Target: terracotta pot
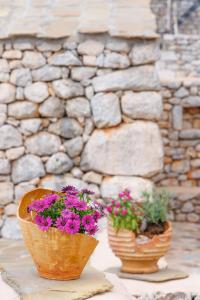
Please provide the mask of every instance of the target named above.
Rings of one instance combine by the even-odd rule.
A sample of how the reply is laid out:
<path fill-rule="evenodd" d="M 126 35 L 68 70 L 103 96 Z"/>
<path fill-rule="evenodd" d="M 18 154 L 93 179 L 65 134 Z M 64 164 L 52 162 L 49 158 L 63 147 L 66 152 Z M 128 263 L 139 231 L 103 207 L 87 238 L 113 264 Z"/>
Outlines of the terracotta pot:
<path fill-rule="evenodd" d="M 172 230 L 172 226 L 170 222 L 165 222 L 165 232 L 159 235 L 155 235 L 150 241 L 144 244 L 140 245 L 136 244 L 135 236 L 134 232 L 128 230 L 124 230 L 120 229 L 118 232 L 112 225 L 112 221 L 108 221 L 108 232 L 109 242 L 110 246 L 117 257 L 119 257 L 122 263 L 121 272 L 131 273 L 135 274 L 148 273 L 153 273 L 158 271 L 158 260 L 166 254 L 170 247 L 171 243 Z"/>
<path fill-rule="evenodd" d="M 25 244 L 29 251 L 32 257 L 40 276 L 45 278 L 59 280 L 67 280 L 79 278 L 88 260 L 98 243 L 96 239 L 90 236 L 83 234 L 77 234 L 71 235 L 60 231 L 55 228 L 51 228 L 46 232 L 41 231 L 36 224 L 32 222 L 30 214 L 27 213 L 27 207 L 32 201 L 37 199 L 52 191 L 47 189 L 36 189 L 25 194 L 21 199 L 18 210 L 18 219 L 19 219 Z"/>

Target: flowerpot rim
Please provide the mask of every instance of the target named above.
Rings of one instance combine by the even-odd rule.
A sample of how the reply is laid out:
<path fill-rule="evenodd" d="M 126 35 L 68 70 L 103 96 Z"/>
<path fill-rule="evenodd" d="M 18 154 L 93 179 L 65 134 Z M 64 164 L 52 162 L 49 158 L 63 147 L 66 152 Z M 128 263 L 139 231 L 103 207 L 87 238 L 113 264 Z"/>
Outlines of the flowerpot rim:
<path fill-rule="evenodd" d="M 38 228 L 37 224 L 36 224 L 33 222 L 22 217 L 20 214 L 21 207 L 23 203 L 25 197 L 29 195 L 28 194 L 44 190 L 42 191 L 52 192 L 58 194 L 58 192 L 49 189 L 43 188 L 36 188 L 27 192 L 22 196 L 18 206 L 17 213 L 17 217 L 19 221 L 25 224 L 29 224 L 34 227 L 38 229 L 37 230 L 44 234 L 55 233 L 62 234 L 68 236 L 75 236 L 86 237 L 92 239 L 94 239 L 98 243 L 99 241 L 94 237 L 93 236 L 81 233 L 70 234 L 61 231 L 56 228 L 52 227 L 49 228 L 48 231 L 44 232 Z M 27 214 L 28 216 L 28 213 Z"/>

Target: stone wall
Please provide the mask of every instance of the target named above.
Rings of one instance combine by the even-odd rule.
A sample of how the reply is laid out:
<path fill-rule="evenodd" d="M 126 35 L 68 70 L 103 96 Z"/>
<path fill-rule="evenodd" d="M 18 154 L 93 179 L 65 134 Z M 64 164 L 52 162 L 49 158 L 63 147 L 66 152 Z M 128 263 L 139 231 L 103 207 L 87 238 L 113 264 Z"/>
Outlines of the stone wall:
<path fill-rule="evenodd" d="M 175 78 L 180 77 L 187 77 L 185 76 L 198 77 L 200 74 L 200 43 L 198 35 L 175 35 L 167 34 L 163 36 L 162 43 L 162 47 L 161 58 L 157 65 L 158 71 L 159 69 L 160 74 L 164 73 L 166 77 L 166 71 L 168 71 L 167 77 L 175 76 Z"/>
<path fill-rule="evenodd" d="M 159 92 L 160 85 L 154 65 L 159 56 L 159 46 L 155 39 L 148 40 L 124 39 L 111 38 L 107 35 L 79 35 L 75 37 L 56 41 L 35 39 L 34 38 L 5 40 L 0 43 L 0 198 L 0 224 L 2 237 L 19 237 L 18 227 L 15 216 L 18 201 L 23 193 L 38 186 L 47 187 L 58 189 L 67 184 L 73 184 L 80 188 L 87 187 L 95 191 L 98 198 L 111 196 L 123 188 L 128 187 L 132 190 L 135 196 L 139 197 L 142 190 L 152 188 L 152 184 L 149 179 L 162 169 L 163 159 L 163 151 L 160 131 L 156 123 L 162 113 L 162 99 Z"/>
<path fill-rule="evenodd" d="M 154 177 L 154 182 L 159 186 L 172 187 L 172 186 L 181 188 L 172 188 L 172 189 L 176 196 L 172 204 L 172 210 L 173 208 L 176 220 L 187 220 L 193 222 L 200 222 L 200 187 L 200 173 L 199 169 L 200 165 L 200 80 L 196 78 L 184 78 L 186 79 L 168 80 L 162 80 L 162 91 L 164 108 L 161 121 L 159 121 L 159 125 L 162 134 L 164 146 L 164 169 L 160 174 Z M 188 213 L 192 214 L 187 217 Z M 178 191 L 178 195 L 176 194 L 176 190 Z M 191 189 L 195 186 L 194 190 Z"/>

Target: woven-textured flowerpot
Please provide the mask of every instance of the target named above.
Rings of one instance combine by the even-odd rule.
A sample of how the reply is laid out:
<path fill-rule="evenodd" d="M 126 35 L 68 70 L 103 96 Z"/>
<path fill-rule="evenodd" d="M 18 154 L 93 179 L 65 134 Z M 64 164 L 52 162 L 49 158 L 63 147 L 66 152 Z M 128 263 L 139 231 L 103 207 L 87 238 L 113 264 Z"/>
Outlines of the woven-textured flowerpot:
<path fill-rule="evenodd" d="M 117 257 L 119 257 L 122 263 L 121 272 L 132 273 L 134 274 L 151 273 L 158 271 L 158 260 L 166 254 L 170 247 L 171 243 L 172 230 L 172 226 L 170 222 L 165 222 L 165 232 L 159 235 L 155 235 L 150 241 L 144 244 L 140 245 L 136 244 L 134 232 L 120 229 L 118 232 L 112 225 L 112 221 L 108 221 L 108 232 L 109 242 L 110 246 Z"/>
<path fill-rule="evenodd" d="M 55 228 L 51 228 L 46 232 L 41 231 L 36 224 L 33 223 L 30 216 L 27 212 L 27 207 L 32 201 L 40 198 L 46 194 L 53 191 L 46 189 L 36 189 L 25 194 L 21 199 L 18 210 L 18 217 L 26 247 L 27 247 L 32 257 L 40 276 L 50 279 L 61 280 L 67 280 L 79 278 L 88 260 L 98 243 L 96 239 L 90 236 L 83 234 L 77 234 L 71 235 L 60 231 Z"/>

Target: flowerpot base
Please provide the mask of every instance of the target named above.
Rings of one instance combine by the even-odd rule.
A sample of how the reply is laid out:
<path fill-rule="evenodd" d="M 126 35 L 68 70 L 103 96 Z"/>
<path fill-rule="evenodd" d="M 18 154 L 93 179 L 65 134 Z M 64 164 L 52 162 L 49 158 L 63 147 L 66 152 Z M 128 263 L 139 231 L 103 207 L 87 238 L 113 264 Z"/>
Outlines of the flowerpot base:
<path fill-rule="evenodd" d="M 157 260 L 122 260 L 122 266 L 120 271 L 124 273 L 140 274 L 144 274 L 153 273 L 157 272 L 159 269 L 158 270 Z"/>
<path fill-rule="evenodd" d="M 58 274 L 46 272 L 40 271 L 38 269 L 39 276 L 46 279 L 53 280 L 65 281 L 79 279 L 80 277 L 80 273 L 79 275 L 75 274 L 74 275 L 72 274 Z"/>

